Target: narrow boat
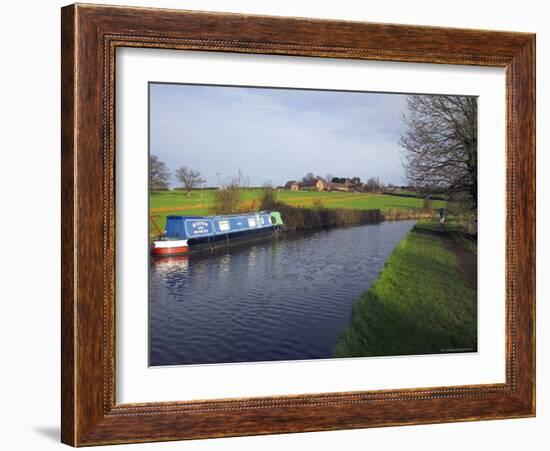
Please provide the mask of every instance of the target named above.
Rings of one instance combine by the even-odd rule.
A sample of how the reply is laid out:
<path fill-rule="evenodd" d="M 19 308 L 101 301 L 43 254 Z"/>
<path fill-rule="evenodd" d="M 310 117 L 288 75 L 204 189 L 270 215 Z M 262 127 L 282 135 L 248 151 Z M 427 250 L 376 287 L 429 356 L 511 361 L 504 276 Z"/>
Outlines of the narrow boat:
<path fill-rule="evenodd" d="M 283 226 L 283 222 L 280 213 L 276 211 L 264 211 L 257 213 L 253 213 L 213 216 L 180 216 L 172 215 L 167 217 L 165 234 L 158 240 L 152 242 L 152 255 L 157 256 L 165 256 L 185 254 L 193 250 L 222 246 L 237 241 L 244 241 L 275 232 Z"/>

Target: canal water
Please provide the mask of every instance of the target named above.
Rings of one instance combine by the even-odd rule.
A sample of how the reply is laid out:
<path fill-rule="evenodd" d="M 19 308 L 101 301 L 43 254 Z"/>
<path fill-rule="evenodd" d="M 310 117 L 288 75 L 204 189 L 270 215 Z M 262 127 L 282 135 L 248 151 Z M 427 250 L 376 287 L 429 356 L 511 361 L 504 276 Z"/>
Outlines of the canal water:
<path fill-rule="evenodd" d="M 149 273 L 149 350 L 151 366 L 168 365 L 290 360 L 332 358 L 340 332 L 350 323 L 352 306 L 377 277 L 386 259 L 415 221 L 396 221 L 304 233 L 282 234 L 278 237 L 205 255 L 194 255 L 164 259 L 151 259 Z"/>

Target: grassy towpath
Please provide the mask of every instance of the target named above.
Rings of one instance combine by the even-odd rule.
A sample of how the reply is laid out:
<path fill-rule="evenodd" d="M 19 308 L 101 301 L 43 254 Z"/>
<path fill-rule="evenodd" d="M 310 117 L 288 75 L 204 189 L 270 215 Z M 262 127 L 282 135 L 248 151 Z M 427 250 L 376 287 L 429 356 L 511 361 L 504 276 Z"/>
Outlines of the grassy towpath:
<path fill-rule="evenodd" d="M 363 294 L 353 308 L 351 323 L 341 334 L 335 353 L 337 357 L 427 354 L 446 352 L 464 352 L 477 350 L 477 258 L 475 250 L 476 244 L 463 236 L 453 223 L 441 226 L 433 221 L 419 224 L 405 236 L 390 256 L 378 278 L 368 291 Z"/>

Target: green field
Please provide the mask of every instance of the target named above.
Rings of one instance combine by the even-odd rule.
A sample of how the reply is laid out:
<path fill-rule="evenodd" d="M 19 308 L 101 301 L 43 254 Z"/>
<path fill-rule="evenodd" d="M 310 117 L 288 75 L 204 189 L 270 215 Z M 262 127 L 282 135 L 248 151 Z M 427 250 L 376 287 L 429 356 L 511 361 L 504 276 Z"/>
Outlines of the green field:
<path fill-rule="evenodd" d="M 405 236 L 387 260 L 379 277 L 367 292 L 363 294 L 354 307 L 350 326 L 341 334 L 336 350 L 336 357 L 404 355 L 477 350 L 477 309 L 475 279 L 475 266 L 474 241 L 468 246 L 456 238 L 451 224 L 448 231 L 434 230 L 435 224 L 431 223 L 414 229 Z"/>
<path fill-rule="evenodd" d="M 304 191 L 276 190 L 276 200 L 294 206 L 311 207 L 318 206 L 319 200 L 324 208 L 379 209 L 383 212 L 396 209 L 421 209 L 423 205 L 423 199 L 370 193 L 359 193 Z M 178 190 L 169 191 L 152 191 L 150 197 L 150 211 L 159 227 L 163 230 L 167 215 L 210 215 L 215 190 L 193 190 L 188 197 L 186 192 Z M 243 189 L 243 202 L 246 209 L 253 210 L 258 207 L 259 201 L 262 194 L 262 189 Z M 432 201 L 432 209 L 440 208 L 445 205 L 446 201 Z"/>

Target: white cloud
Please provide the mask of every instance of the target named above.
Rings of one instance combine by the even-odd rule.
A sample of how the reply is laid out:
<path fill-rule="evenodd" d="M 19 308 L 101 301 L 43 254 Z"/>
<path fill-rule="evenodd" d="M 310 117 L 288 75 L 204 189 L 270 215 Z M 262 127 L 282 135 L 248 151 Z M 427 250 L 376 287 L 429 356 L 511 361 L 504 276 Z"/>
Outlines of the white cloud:
<path fill-rule="evenodd" d="M 253 185 L 260 185 L 267 181 L 282 185 L 286 180 L 299 178 L 309 171 L 323 176 L 328 173 L 343 176 L 358 176 L 364 179 L 370 176 L 378 176 L 385 182 L 399 183 L 403 182 L 403 172 L 397 140 L 402 127 L 401 116 L 405 107 L 404 96 L 400 95 L 256 88 L 210 87 L 187 85 L 151 85 L 150 135 L 152 151 L 172 169 L 184 164 L 199 170 L 211 185 L 216 184 L 217 172 L 226 177 L 235 175 L 239 169 L 247 175 Z"/>

